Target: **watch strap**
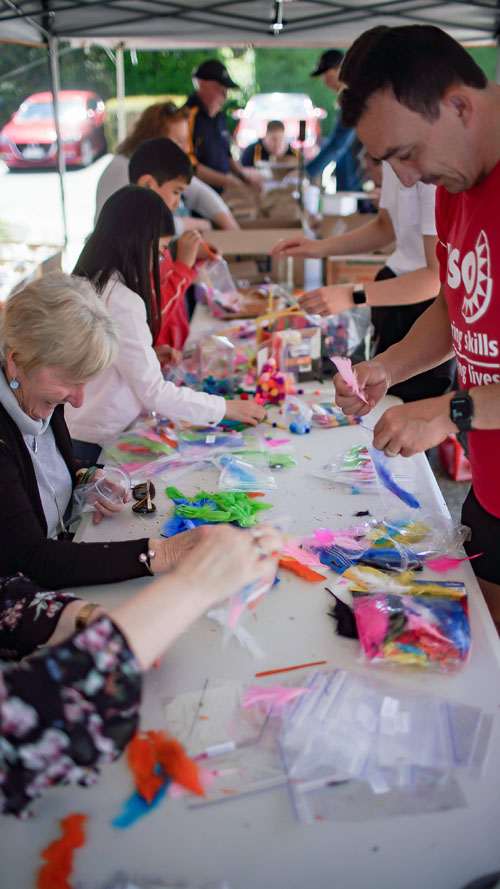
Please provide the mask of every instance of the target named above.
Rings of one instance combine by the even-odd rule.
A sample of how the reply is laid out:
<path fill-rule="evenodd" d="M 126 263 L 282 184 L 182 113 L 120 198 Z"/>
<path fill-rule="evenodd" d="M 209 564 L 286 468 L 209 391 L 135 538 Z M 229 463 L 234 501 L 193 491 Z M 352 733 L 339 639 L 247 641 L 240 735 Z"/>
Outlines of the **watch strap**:
<path fill-rule="evenodd" d="M 88 626 L 89 622 L 91 616 L 95 610 L 101 607 L 101 605 L 94 603 L 86 603 L 80 610 L 76 616 L 75 621 L 75 626 L 76 630 L 83 630 Z"/>
<path fill-rule="evenodd" d="M 474 412 L 474 407 L 472 398 L 468 389 L 456 391 L 452 397 L 450 403 L 450 417 L 452 421 L 457 427 L 460 432 L 471 431 Z"/>

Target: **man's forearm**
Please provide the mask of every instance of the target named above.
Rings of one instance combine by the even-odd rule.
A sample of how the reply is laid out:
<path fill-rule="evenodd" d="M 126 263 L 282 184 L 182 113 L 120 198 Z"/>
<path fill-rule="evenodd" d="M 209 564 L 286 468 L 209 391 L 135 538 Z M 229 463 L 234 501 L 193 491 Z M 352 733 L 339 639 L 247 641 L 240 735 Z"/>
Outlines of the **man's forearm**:
<path fill-rule="evenodd" d="M 220 229 L 231 230 L 239 230 L 240 227 L 235 219 L 232 214 L 228 211 L 227 213 L 220 212 L 215 215 L 212 220 L 215 226 Z"/>
<path fill-rule="evenodd" d="M 368 283 L 364 286 L 369 306 L 392 306 L 417 304 L 435 297 L 439 290 L 439 275 L 437 271 L 425 267 L 397 277 Z"/>
<path fill-rule="evenodd" d="M 232 179 L 230 175 L 219 172 L 203 164 L 198 164 L 196 168 L 196 175 L 203 181 L 212 186 L 220 187 L 222 188 L 231 183 Z"/>
<path fill-rule="evenodd" d="M 394 240 L 394 232 L 391 223 L 378 216 L 364 225 L 340 236 L 324 239 L 323 244 L 325 257 L 338 255 L 371 252 L 388 245 Z"/>
<path fill-rule="evenodd" d="M 445 298 L 441 290 L 435 301 L 416 321 L 405 338 L 372 360 L 377 363 L 381 363 L 389 377 L 391 386 L 410 378 L 417 374 L 433 368 L 450 358 L 454 353 L 452 342 L 451 331 Z"/>

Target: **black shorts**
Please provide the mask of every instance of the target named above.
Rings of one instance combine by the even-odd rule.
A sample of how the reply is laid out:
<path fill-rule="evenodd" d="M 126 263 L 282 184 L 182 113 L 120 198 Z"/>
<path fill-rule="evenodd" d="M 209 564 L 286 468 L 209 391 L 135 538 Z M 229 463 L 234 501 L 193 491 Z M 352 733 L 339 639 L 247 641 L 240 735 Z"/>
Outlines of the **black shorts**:
<path fill-rule="evenodd" d="M 468 556 L 484 553 L 479 557 L 472 560 L 470 564 L 477 576 L 482 579 L 500 585 L 500 519 L 487 512 L 478 501 L 472 486 L 462 507 L 461 522 L 471 528 L 472 535 L 471 540 L 463 544 Z"/>

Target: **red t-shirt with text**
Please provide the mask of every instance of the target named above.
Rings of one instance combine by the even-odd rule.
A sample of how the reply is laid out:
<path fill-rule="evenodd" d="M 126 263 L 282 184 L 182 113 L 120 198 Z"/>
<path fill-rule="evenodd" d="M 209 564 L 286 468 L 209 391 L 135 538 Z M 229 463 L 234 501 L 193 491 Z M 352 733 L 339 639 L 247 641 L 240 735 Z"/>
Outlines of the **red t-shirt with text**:
<path fill-rule="evenodd" d="M 482 183 L 458 194 L 450 194 L 442 187 L 438 187 L 436 198 L 436 223 L 438 238 L 437 254 L 440 265 L 440 277 L 446 298 L 457 365 L 460 388 L 500 384 L 500 162 Z M 468 436 L 474 492 L 481 505 L 491 514 L 500 517 L 500 429 L 494 430 L 472 430 Z"/>

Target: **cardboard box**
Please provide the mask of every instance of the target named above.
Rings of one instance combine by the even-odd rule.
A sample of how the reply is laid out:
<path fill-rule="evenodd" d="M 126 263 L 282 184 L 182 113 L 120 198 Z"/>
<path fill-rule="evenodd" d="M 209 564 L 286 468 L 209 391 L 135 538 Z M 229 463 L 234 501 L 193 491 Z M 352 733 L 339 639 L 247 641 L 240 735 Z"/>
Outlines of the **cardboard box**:
<path fill-rule="evenodd" d="M 261 228 L 250 230 L 215 230 L 210 233 L 210 241 L 216 245 L 230 265 L 232 275 L 237 279 L 242 278 L 255 283 L 250 275 L 234 270 L 235 263 L 243 260 L 246 264 L 250 259 L 261 275 L 268 275 L 274 281 L 290 288 L 302 288 L 304 281 L 304 260 L 287 257 L 270 257 L 270 252 L 277 243 L 285 238 L 297 236 L 297 228 Z"/>
<path fill-rule="evenodd" d="M 367 283 L 373 281 L 379 270 L 385 266 L 385 256 L 380 254 L 358 254 L 360 255 L 344 256 L 326 259 L 325 264 L 324 277 L 326 285 L 331 285 L 351 283 Z"/>

